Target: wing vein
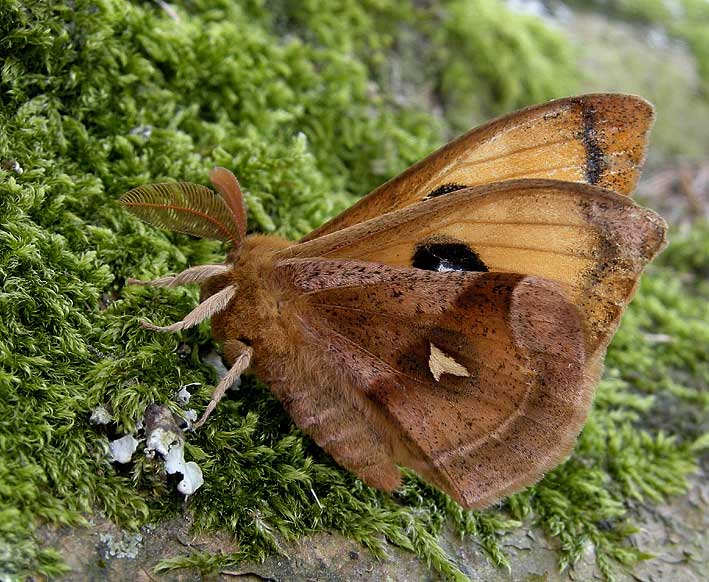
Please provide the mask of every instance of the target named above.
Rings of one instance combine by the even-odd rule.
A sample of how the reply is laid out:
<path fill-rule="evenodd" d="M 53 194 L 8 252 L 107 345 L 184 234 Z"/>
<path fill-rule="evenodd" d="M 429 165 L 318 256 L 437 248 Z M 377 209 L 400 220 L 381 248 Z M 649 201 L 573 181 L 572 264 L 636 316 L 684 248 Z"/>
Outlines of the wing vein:
<path fill-rule="evenodd" d="M 532 145 L 507 151 L 503 154 L 490 156 L 456 164 L 462 167 L 471 167 L 493 161 L 503 160 L 514 155 L 531 151 L 548 146 L 553 146 L 560 145 L 577 141 L 577 138 L 573 138 L 569 139 L 561 139 Z M 486 145 L 489 141 L 481 142 Z"/>

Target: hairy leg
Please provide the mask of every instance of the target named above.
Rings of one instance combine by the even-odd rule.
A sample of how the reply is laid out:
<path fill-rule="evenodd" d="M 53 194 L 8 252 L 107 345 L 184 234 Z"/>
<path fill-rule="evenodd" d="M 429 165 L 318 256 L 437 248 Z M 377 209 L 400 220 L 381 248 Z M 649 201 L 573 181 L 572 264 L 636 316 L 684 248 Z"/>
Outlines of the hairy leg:
<path fill-rule="evenodd" d="M 148 329 L 161 332 L 176 332 L 196 326 L 203 321 L 224 310 L 235 295 L 237 288 L 235 285 L 229 285 L 210 297 L 200 304 L 182 320 L 167 326 L 157 326 L 151 323 L 145 321 L 141 321 L 141 325 Z"/>
<path fill-rule="evenodd" d="M 253 355 L 253 349 L 240 342 L 241 351 L 237 356 L 232 366 L 216 387 L 213 393 L 212 398 L 204 412 L 198 421 L 193 426 L 195 429 L 201 427 L 216 407 L 226 392 L 249 366 Z"/>

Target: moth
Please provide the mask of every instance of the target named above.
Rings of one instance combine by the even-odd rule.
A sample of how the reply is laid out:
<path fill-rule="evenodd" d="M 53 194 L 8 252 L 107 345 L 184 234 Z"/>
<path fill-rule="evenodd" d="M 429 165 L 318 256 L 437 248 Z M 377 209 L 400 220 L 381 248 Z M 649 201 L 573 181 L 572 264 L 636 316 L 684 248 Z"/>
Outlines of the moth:
<path fill-rule="evenodd" d="M 230 369 L 218 386 L 199 424 L 204 422 L 228 387 L 249 367 L 269 385 L 297 426 L 345 468 L 370 485 L 391 493 L 401 482 L 399 466 L 409 467 L 467 508 L 482 508 L 533 483 L 568 456 L 588 415 L 608 345 L 635 290 L 643 268 L 664 248 L 666 225 L 659 216 L 629 199 L 639 177 L 654 112 L 643 98 L 620 94 L 591 94 L 557 100 L 511 113 L 468 132 L 404 171 L 298 242 L 248 232 L 241 187 L 232 173 L 217 166 L 209 176 L 218 194 L 201 185 L 181 182 L 139 186 L 122 196 L 124 206 L 152 225 L 232 243 L 224 264 L 194 266 L 176 275 L 128 283 L 169 287 L 199 283 L 202 302 L 181 321 L 165 326 L 143 324 L 159 332 L 178 332 L 210 318 L 214 337 L 221 343 Z"/>

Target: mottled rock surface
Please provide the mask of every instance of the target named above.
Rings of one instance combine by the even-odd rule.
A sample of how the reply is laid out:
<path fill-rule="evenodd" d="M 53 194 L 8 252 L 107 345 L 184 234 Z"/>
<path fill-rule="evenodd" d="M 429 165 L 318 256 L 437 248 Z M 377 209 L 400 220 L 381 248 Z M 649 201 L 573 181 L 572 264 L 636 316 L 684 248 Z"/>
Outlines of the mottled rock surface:
<path fill-rule="evenodd" d="M 192 549 L 217 553 L 237 551 L 238 545 L 227 536 L 194 536 L 189 533 L 189 519 L 177 519 L 136 532 L 124 532 L 103 518 L 94 517 L 91 528 L 44 528 L 41 533 L 44 543 L 60 550 L 73 571 L 61 581 L 147 582 L 152 581 L 244 580 L 253 581 L 264 580 L 304 582 L 315 581 L 342 582 L 353 580 L 431 581 L 441 579 L 412 554 L 390 547 L 388 559 L 380 561 L 359 545 L 336 534 L 320 534 L 283 546 L 283 555 L 274 555 L 261 564 L 245 564 L 237 569 L 203 577 L 196 571 L 180 571 L 157 574 L 152 570 L 161 559 L 187 554 Z M 642 530 L 633 536 L 633 543 L 657 556 L 637 566 L 632 572 L 621 575 L 619 580 L 701 582 L 708 579 L 709 563 L 709 483 L 705 472 L 694 479 L 689 494 L 657 507 L 637 506 L 637 523 Z M 540 530 L 520 528 L 504 538 L 503 545 L 512 565 L 509 572 L 491 566 L 474 540 L 461 540 L 452 534 L 446 535 L 443 544 L 471 580 L 490 582 L 515 581 L 540 582 L 601 580 L 591 547 L 572 569 L 558 572 L 558 552 Z"/>

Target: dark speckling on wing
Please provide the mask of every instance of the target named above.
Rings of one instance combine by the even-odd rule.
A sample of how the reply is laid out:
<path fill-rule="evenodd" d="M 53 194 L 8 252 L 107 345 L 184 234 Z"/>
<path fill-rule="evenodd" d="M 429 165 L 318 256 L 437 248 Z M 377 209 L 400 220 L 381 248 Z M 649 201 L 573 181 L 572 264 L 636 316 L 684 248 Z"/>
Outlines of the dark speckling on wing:
<path fill-rule="evenodd" d="M 583 122 L 583 126 L 581 138 L 586 152 L 585 177 L 587 182 L 593 185 L 597 184 L 606 168 L 603 149 L 599 143 L 599 137 L 596 127 L 595 112 L 590 106 L 584 106 L 582 113 Z"/>
<path fill-rule="evenodd" d="M 586 378 L 584 344 L 579 310 L 564 297 L 559 286 L 551 281 L 512 273 L 478 272 L 438 272 L 351 260 L 291 259 L 279 262 L 277 269 L 284 282 L 308 294 L 300 307 L 299 319 L 311 343 L 321 352 L 323 370 L 344 370 L 355 390 L 329 397 L 334 406 L 351 401 L 362 411 L 341 424 L 308 422 L 307 430 L 336 460 L 370 483 L 382 486 L 382 475 L 388 475 L 389 489 L 398 484 L 396 465 L 408 466 L 470 508 L 488 505 L 503 491 L 512 491 L 537 478 L 567 455 L 589 409 L 598 367 Z M 445 372 L 437 378 L 431 363 L 432 345 L 466 371 L 466 376 Z M 377 458 L 367 455 L 364 469 L 352 460 L 365 449 L 359 442 L 367 435 L 367 452 L 376 444 Z M 320 398 L 332 383 L 325 382 L 314 394 Z"/>

